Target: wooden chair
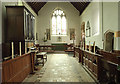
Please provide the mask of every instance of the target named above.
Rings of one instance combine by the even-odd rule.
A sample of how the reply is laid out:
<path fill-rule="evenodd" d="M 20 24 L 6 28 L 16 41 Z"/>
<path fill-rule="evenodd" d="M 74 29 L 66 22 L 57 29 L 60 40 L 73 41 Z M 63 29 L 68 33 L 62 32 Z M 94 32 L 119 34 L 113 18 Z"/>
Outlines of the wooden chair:
<path fill-rule="evenodd" d="M 42 64 L 44 67 L 44 62 L 45 64 L 44 60 L 48 61 L 47 60 L 47 52 L 41 52 L 37 54 L 36 53 L 37 60 L 37 64 Z M 41 61 L 43 62 L 38 62 Z M 39 61 L 39 59 L 40 59 L 40 60 Z"/>

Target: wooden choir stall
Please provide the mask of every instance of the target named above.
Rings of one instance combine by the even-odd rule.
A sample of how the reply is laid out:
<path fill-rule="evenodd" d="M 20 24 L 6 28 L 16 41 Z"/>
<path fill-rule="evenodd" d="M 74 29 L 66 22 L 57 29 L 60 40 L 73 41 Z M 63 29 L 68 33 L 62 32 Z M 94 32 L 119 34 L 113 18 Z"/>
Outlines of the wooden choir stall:
<path fill-rule="evenodd" d="M 86 49 L 84 49 L 80 47 L 74 47 L 74 56 L 72 57 L 76 57 L 78 58 L 78 62 L 82 64 L 84 69 L 88 72 L 91 76 L 92 77 L 97 81 L 95 82 L 106 83 L 112 83 L 110 84 L 116 83 L 120 83 L 120 75 L 119 77 L 120 73 L 120 51 L 113 50 L 115 51 L 111 52 L 104 51 L 98 48 L 95 45 L 91 46 L 89 45 L 84 48 Z"/>
<path fill-rule="evenodd" d="M 27 46 L 29 42 L 34 44 L 35 37 L 34 36 L 34 24 L 35 19 L 31 12 L 25 7 L 23 6 L 6 6 L 6 23 L 7 25 L 5 29 L 5 40 L 3 44 L 2 42 L 2 63 L 1 61 L 2 69 L 2 83 L 11 82 L 21 82 L 25 79 L 27 75 L 34 72 L 34 60 L 35 52 L 27 52 L 27 48 L 31 46 Z"/>

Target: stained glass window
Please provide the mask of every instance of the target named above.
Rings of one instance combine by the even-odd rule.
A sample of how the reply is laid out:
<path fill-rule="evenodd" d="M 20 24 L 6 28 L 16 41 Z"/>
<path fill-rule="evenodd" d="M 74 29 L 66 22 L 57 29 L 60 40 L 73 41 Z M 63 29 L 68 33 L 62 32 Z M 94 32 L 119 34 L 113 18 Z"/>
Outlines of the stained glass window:
<path fill-rule="evenodd" d="M 54 11 L 52 15 L 52 35 L 66 35 L 67 34 L 66 23 L 66 16 L 64 12 L 62 10 L 58 9 Z"/>

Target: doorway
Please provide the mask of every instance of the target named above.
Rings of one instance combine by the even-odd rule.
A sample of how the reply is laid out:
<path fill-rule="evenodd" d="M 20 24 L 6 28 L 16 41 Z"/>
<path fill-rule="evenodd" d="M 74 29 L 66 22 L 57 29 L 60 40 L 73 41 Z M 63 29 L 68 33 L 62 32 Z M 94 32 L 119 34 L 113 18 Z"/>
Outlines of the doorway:
<path fill-rule="evenodd" d="M 112 52 L 114 49 L 114 32 L 110 30 L 109 30 L 105 32 L 104 37 L 105 37 L 104 44 L 104 50 L 107 51 Z"/>

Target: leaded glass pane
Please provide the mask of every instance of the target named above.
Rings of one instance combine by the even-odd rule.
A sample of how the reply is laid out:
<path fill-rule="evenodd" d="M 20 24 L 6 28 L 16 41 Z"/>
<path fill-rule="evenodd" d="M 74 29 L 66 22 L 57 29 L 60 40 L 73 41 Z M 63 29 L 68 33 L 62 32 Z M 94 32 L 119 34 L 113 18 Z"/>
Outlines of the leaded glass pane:
<path fill-rule="evenodd" d="M 57 19 L 57 34 L 59 34 L 60 36 L 61 32 L 61 18 L 58 14 Z"/>
<path fill-rule="evenodd" d="M 56 35 L 56 19 L 54 15 L 52 18 L 52 34 Z"/>
<path fill-rule="evenodd" d="M 66 32 L 66 19 L 64 15 L 62 18 L 62 34 L 64 34 L 65 36 Z"/>

